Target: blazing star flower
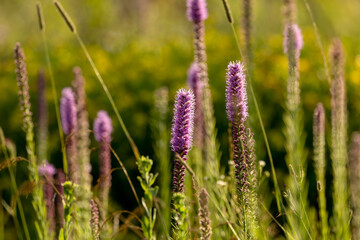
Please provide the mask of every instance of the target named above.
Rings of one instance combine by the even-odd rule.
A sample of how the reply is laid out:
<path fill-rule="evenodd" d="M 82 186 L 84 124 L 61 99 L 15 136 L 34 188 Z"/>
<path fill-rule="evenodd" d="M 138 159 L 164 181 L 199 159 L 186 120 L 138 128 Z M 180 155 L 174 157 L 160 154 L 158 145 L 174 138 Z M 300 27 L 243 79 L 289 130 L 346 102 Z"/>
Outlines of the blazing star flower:
<path fill-rule="evenodd" d="M 194 115 L 194 104 L 195 98 L 193 93 L 191 90 L 187 91 L 181 88 L 177 93 L 175 101 L 173 122 L 172 125 L 172 138 L 170 142 L 172 151 L 177 154 L 184 160 L 186 160 L 186 156 L 192 146 L 193 135 Z M 183 191 L 185 168 L 177 158 L 176 156 L 174 162 L 173 184 L 173 188 L 174 192 L 181 192 Z"/>

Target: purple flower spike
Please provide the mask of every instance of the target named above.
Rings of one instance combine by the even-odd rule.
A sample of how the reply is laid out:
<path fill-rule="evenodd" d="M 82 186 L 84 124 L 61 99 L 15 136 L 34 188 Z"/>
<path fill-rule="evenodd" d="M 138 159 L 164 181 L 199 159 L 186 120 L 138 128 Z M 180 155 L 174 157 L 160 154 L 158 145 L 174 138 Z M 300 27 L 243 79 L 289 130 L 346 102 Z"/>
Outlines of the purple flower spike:
<path fill-rule="evenodd" d="M 172 151 L 180 156 L 184 160 L 186 160 L 186 156 L 188 152 L 192 146 L 192 140 L 194 120 L 194 105 L 195 98 L 192 90 L 188 90 L 180 89 L 177 93 L 175 101 L 174 111 L 174 115 L 172 123 L 172 138 L 170 142 L 171 144 Z M 185 168 L 177 158 L 176 156 L 174 162 L 173 185 L 173 192 L 183 192 L 184 180 Z"/>
<path fill-rule="evenodd" d="M 248 116 L 247 96 L 246 87 L 246 81 L 244 72 L 245 70 L 243 64 L 238 61 L 236 62 L 230 62 L 227 69 L 226 82 L 226 110 L 228 118 L 232 123 L 239 121 L 243 124 Z"/>
<path fill-rule="evenodd" d="M 292 24 L 290 25 L 286 25 L 284 31 L 284 41 L 283 43 L 284 53 L 287 54 L 290 47 L 292 47 L 297 55 L 300 55 L 300 51 L 302 48 L 304 44 L 302 35 L 301 30 L 297 24 Z M 293 43 L 291 43 L 291 34 L 293 34 Z"/>
<path fill-rule="evenodd" d="M 108 202 L 108 197 L 111 185 L 111 148 L 110 150 L 111 134 L 113 130 L 111 118 L 109 116 L 106 111 L 98 111 L 97 117 L 94 121 L 94 125 L 93 127 L 95 139 L 99 142 L 99 156 L 100 164 L 99 168 L 100 172 L 100 200 L 102 203 L 102 217 L 104 220 L 107 212 Z"/>
<path fill-rule="evenodd" d="M 191 21 L 195 23 L 198 23 L 203 21 L 207 19 L 208 15 L 206 0 L 187 0 L 187 13 L 189 21 Z"/>
<path fill-rule="evenodd" d="M 77 129 L 77 113 L 74 93 L 70 87 L 69 87 L 62 89 L 62 97 L 60 103 L 60 108 L 61 122 L 63 130 L 64 133 L 68 135 L 73 131 Z"/>
<path fill-rule="evenodd" d="M 103 141 L 110 142 L 111 140 L 111 134 L 113 131 L 112 125 L 112 121 L 106 111 L 99 111 L 97 115 L 97 118 L 95 119 L 93 128 L 94 130 L 94 134 L 96 141 L 100 142 Z"/>
<path fill-rule="evenodd" d="M 192 90 L 187 91 L 181 88 L 177 93 L 174 110 L 174 114 L 172 128 L 172 135 L 171 144 L 172 150 L 182 156 L 185 156 L 191 148 L 192 144 L 192 140 L 194 117 L 194 102 L 195 98 Z"/>

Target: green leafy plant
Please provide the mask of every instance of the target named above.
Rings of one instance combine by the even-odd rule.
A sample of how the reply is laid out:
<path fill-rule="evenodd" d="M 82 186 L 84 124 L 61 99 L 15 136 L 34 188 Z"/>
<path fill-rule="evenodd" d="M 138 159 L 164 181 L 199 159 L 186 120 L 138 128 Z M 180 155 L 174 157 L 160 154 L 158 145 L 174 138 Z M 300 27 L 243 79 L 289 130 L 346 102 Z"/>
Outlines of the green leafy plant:
<path fill-rule="evenodd" d="M 154 227 L 156 219 L 156 208 L 153 208 L 153 201 L 157 194 L 159 189 L 158 186 L 153 186 L 158 175 L 159 174 L 154 174 L 150 172 L 153 164 L 153 161 L 147 157 L 141 156 L 137 162 L 138 169 L 141 175 L 137 177 L 144 192 L 144 196 L 141 200 L 142 205 L 145 211 L 145 215 L 142 218 L 142 222 L 141 224 L 145 238 L 151 240 L 156 240 L 156 235 L 154 231 Z"/>

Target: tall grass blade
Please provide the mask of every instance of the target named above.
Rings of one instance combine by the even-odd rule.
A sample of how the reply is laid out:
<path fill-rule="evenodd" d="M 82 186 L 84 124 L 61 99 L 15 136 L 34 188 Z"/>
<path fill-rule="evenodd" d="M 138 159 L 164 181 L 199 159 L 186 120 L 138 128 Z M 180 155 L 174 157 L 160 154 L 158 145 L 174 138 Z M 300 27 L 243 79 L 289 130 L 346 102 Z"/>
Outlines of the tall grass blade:
<path fill-rule="evenodd" d="M 66 175 L 68 171 L 67 166 L 67 161 L 65 145 L 63 133 L 60 119 L 59 104 L 54 77 L 52 66 L 50 59 L 50 57 L 45 30 L 45 21 L 43 15 L 42 8 L 40 2 L 37 2 L 36 5 L 38 18 L 39 22 L 39 26 L 42 38 L 44 49 L 46 60 L 47 67 L 49 74 L 51 84 L 53 99 L 54 97 L 54 104 L 56 116 L 57 124 L 59 135 L 61 145 L 61 149 L 63 158 L 63 169 Z"/>
<path fill-rule="evenodd" d="M 314 29 L 317 41 L 318 46 L 319 46 L 322 57 L 325 70 L 325 72 L 329 85 L 331 84 L 331 80 L 330 71 L 328 66 L 328 62 L 325 54 L 323 45 L 321 39 L 319 31 L 314 17 L 310 6 L 308 2 L 308 0 L 303 0 L 309 15 L 311 19 L 312 24 Z"/>

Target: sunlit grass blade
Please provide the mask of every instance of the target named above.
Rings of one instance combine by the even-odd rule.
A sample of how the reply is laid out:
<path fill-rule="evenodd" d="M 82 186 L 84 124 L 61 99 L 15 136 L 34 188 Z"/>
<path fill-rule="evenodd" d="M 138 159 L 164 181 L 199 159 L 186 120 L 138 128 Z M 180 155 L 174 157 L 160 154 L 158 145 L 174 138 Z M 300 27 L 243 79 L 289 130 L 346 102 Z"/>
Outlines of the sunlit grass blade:
<path fill-rule="evenodd" d="M 54 101 L 55 112 L 56 116 L 57 124 L 59 135 L 61 145 L 61 149 L 63 158 L 63 169 L 66 175 L 68 171 L 67 168 L 67 161 L 66 154 L 64 137 L 60 119 L 59 106 L 59 104 L 54 76 L 52 68 L 48 46 L 47 39 L 45 32 L 45 22 L 40 2 L 37 2 L 36 6 L 38 17 L 39 22 L 39 26 L 42 38 L 46 60 L 47 67 L 49 74 L 51 85 L 52 93 Z"/>
<path fill-rule="evenodd" d="M 103 79 L 94 62 L 83 41 L 79 34 L 77 33 L 75 25 L 61 3 L 56 0 L 54 2 L 54 3 L 61 16 L 64 20 L 68 26 L 71 32 L 75 34 L 76 38 L 78 41 L 96 76 L 102 87 L 113 109 L 120 124 L 120 125 L 124 132 L 131 146 L 133 152 L 136 159 L 138 159 L 140 156 L 138 149 L 127 129 L 117 108 L 112 96 L 109 91 Z"/>

